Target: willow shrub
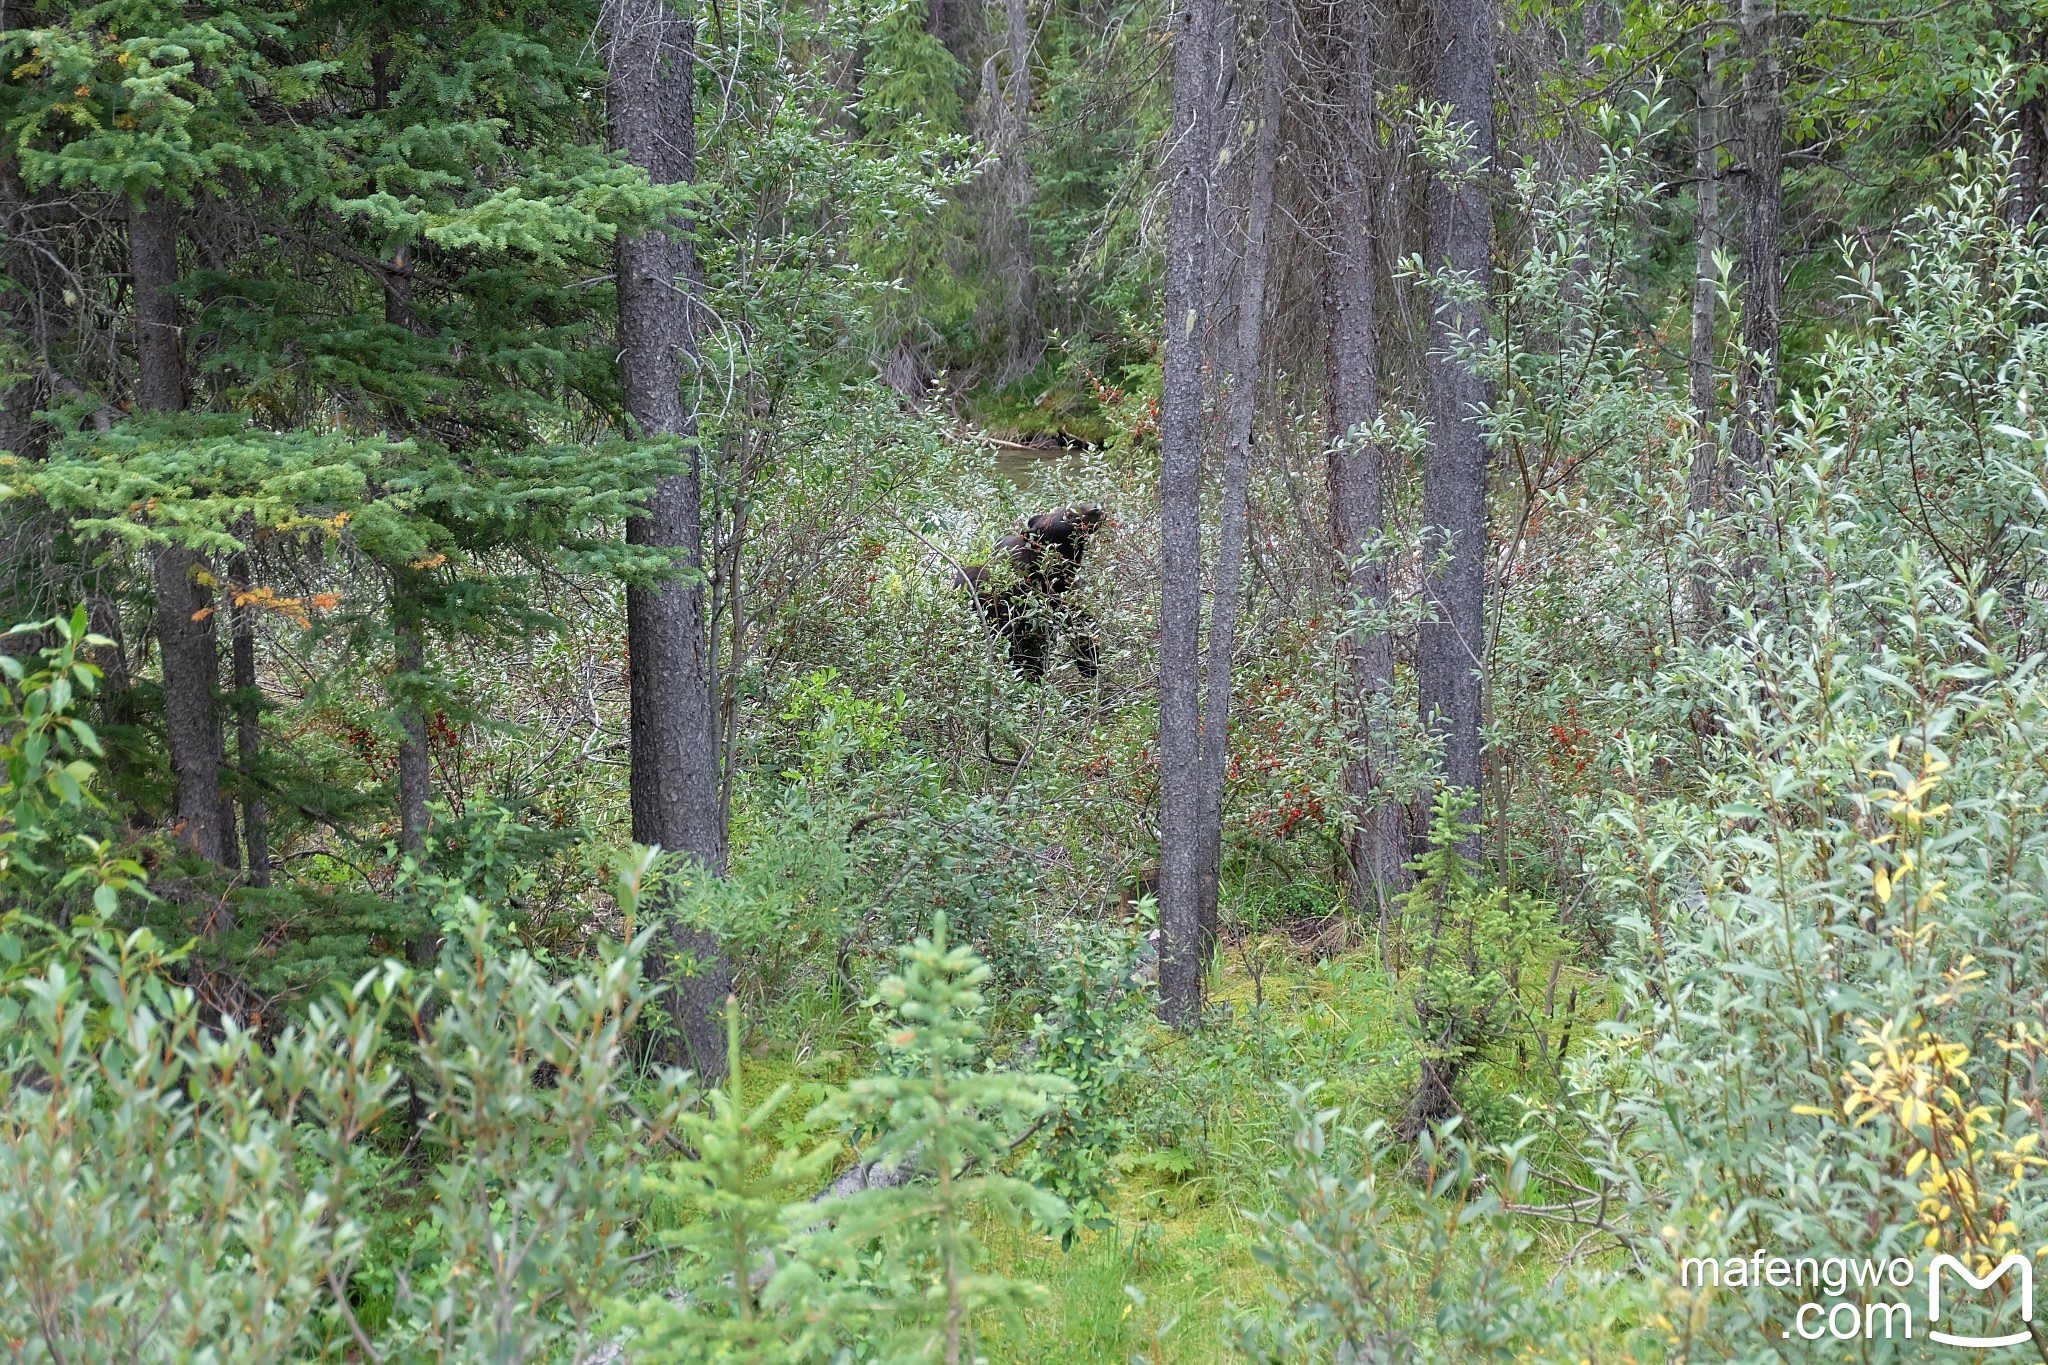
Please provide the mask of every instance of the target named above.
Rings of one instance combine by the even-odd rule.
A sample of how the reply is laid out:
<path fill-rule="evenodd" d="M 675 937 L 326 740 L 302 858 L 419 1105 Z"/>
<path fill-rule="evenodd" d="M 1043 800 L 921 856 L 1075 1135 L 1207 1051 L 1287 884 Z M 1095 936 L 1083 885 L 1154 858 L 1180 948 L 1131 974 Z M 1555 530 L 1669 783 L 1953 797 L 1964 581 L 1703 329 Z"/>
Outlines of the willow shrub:
<path fill-rule="evenodd" d="M 596 1342 L 610 1298 L 626 1285 L 626 1230 L 637 1212 L 634 1155 L 670 1118 L 675 1077 L 645 1120 L 623 1045 L 641 998 L 637 948 L 614 947 L 593 970 L 556 982 L 525 953 L 499 949 L 489 915 L 465 900 L 455 905 L 451 945 L 430 986 L 396 963 L 309 1009 L 305 1021 L 268 1040 L 208 1015 L 195 991 L 173 984 L 151 934 L 98 934 L 83 969 L 59 960 L 17 986 L 20 1022 L 0 1051 L 0 1326 L 22 1360 L 270 1360 L 355 1352 L 377 1360 L 532 1359 Z M 393 1065 L 393 1024 L 417 1038 L 413 1081 Z"/>
<path fill-rule="evenodd" d="M 1995 132 L 1877 261 L 1852 251 L 1844 286 L 1867 314 L 1826 346 L 1813 383 L 1791 399 L 1773 470 L 1757 471 L 1739 505 L 1688 532 L 1724 613 L 1642 679 L 1611 685 L 1599 702 L 1631 717 L 1604 756 L 1612 780 L 1584 804 L 1580 840 L 1608 916 L 1611 1014 L 1567 1069 L 1565 1095 L 1528 1098 L 1529 1123 L 1553 1139 L 1525 1187 L 1507 1175 L 1485 1186 L 1507 1220 L 1475 1223 L 1445 1252 L 1370 1244 L 1410 1192 L 1389 1193 L 1387 1174 L 1333 1160 L 1308 1109 L 1264 1239 L 1282 1301 L 1247 1332 L 1249 1346 L 1297 1343 L 1307 1358 L 1410 1359 L 1479 1349 L 1453 1340 L 1438 1268 L 1518 1259 L 1520 1274 L 1572 1292 L 1499 1302 L 1515 1350 L 1544 1359 L 1587 1341 L 1600 1359 L 1776 1360 L 1802 1357 L 1815 1326 L 1794 1316 L 1803 1301 L 1858 1306 L 1858 1359 L 1920 1359 L 1929 1327 L 1978 1337 L 2025 1331 L 2048 1354 L 2048 1316 L 2023 1323 L 2017 1288 L 1948 1294 L 1939 1325 L 1926 1318 L 1930 1260 L 1950 1254 L 1981 1274 L 2010 1254 L 2048 1255 L 2048 724 L 2041 627 L 2042 530 L 2048 527 L 2048 436 L 2030 387 L 2048 347 L 2048 238 L 2002 217 L 2011 140 Z M 1753 1258 L 1910 1262 L 1912 1286 L 1703 1286 L 1681 1258 Z M 1860 1340 L 1863 1304 L 1910 1307 L 1914 1334 Z M 1555 1228 L 1554 1255 L 1526 1256 L 1514 1229 Z M 1435 1228 L 1447 1217 L 1435 1193 L 1398 1226 Z"/>
<path fill-rule="evenodd" d="M 1608 1223 L 1628 1252 L 1646 1331 L 1691 1358 L 1778 1358 L 1806 1289 L 1702 1289 L 1677 1275 L 1679 1257 L 1905 1258 L 1923 1269 L 1940 1252 L 1985 1270 L 2011 1252 L 2048 1251 L 2048 1187 L 2041 1063 L 2048 1020 L 2048 708 L 2037 619 L 2048 441 L 2027 386 L 2048 338 L 2043 240 L 2004 224 L 1999 173 L 2008 144 L 1994 138 L 1985 154 L 1961 155 L 1948 193 L 1911 220 L 1896 265 L 1852 259 L 1849 283 L 1870 305 L 1865 326 L 1828 346 L 1818 383 L 1795 403 L 1776 473 L 1732 520 L 1729 592 L 1749 598 L 1715 645 L 1667 668 L 1638 694 L 1642 716 L 1693 719 L 1620 737 L 1616 790 L 1588 840 L 1618 913 L 1613 971 L 1619 1008 L 1576 1074 L 1589 1168 L 1610 1199 Z M 2019 1331 L 2017 1294 L 1965 1295 L 1944 1311 L 1944 1331 Z M 1913 1288 L 1849 1289 L 1847 1297 L 1926 1306 L 1923 1278 Z M 1681 786 L 1664 777 L 1682 764 L 1699 775 Z"/>

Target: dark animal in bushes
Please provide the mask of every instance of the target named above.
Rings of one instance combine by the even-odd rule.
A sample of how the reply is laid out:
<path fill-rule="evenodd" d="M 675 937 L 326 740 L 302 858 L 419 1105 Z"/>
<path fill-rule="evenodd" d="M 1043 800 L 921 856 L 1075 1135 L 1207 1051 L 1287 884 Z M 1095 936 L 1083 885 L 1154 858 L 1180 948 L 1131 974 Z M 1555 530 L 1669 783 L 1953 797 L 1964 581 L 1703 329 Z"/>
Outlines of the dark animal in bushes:
<path fill-rule="evenodd" d="M 1086 544 L 1106 519 L 1102 507 L 1083 508 L 1063 507 L 1028 518 L 1023 533 L 1007 535 L 996 542 L 986 564 L 966 566 L 955 573 L 956 585 L 971 593 L 992 636 L 1005 644 L 1011 664 L 1030 679 L 1043 678 L 1055 640 L 1064 635 L 1081 675 L 1092 678 L 1098 673 L 1099 651 L 1093 635 L 1093 621 L 1075 593 Z"/>

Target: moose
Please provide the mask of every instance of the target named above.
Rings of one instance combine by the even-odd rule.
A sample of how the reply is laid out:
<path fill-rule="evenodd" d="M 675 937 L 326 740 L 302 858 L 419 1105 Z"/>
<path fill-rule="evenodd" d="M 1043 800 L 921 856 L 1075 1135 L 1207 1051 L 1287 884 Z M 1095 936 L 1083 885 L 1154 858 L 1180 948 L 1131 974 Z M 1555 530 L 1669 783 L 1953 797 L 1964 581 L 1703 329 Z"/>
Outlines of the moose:
<path fill-rule="evenodd" d="M 1099 653 L 1090 616 L 1074 595 L 1086 543 L 1105 521 L 1104 508 L 1065 506 L 1027 518 L 1022 534 L 1008 534 L 997 541 L 986 562 L 956 569 L 955 584 L 971 594 L 992 637 L 1006 645 L 1011 665 L 1032 681 L 1043 680 L 1056 637 L 1064 634 L 1079 672 L 1088 679 L 1098 675 Z"/>

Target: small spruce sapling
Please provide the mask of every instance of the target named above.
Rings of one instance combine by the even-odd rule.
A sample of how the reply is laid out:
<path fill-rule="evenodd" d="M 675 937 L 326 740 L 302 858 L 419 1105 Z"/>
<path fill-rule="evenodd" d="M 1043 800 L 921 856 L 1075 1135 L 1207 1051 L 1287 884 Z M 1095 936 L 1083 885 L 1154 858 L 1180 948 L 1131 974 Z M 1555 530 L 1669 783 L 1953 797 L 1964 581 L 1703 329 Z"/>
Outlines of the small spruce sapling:
<path fill-rule="evenodd" d="M 1564 947 L 1549 908 L 1533 898 L 1502 887 L 1483 887 L 1460 845 L 1483 828 L 1463 818 L 1470 797 L 1445 790 L 1436 799 L 1427 852 L 1410 864 L 1418 878 L 1403 900 L 1404 937 L 1417 957 L 1413 978 L 1413 1021 L 1420 1072 L 1417 1088 L 1400 1131 L 1412 1141 L 1459 1112 L 1454 1092 L 1460 1077 L 1484 1049 L 1503 1035 L 1520 1009 L 1520 983 L 1525 966 L 1552 958 Z"/>
<path fill-rule="evenodd" d="M 949 945 L 943 912 L 930 935 L 900 950 L 903 970 L 882 980 L 877 999 L 889 1009 L 879 1021 L 879 1043 L 891 1072 L 861 1079 L 817 1111 L 817 1116 L 880 1128 L 869 1157 L 911 1178 L 891 1187 L 862 1190 L 827 1206 L 830 1229 L 815 1235 L 810 1255 L 818 1267 L 880 1280 L 896 1327 L 885 1354 L 891 1360 L 942 1360 L 949 1365 L 973 1358 L 973 1324 L 982 1310 L 1023 1307 L 1039 1297 L 1039 1287 L 984 1271 L 985 1254 L 975 1228 L 977 1212 L 1031 1218 L 1043 1226 L 1058 1226 L 1068 1217 L 1062 1200 L 1028 1181 L 1000 1174 L 999 1166 L 1053 1102 L 1070 1094 L 1073 1086 L 1061 1077 L 990 1072 L 977 1068 L 988 967 L 969 947 Z"/>
<path fill-rule="evenodd" d="M 729 995 L 726 1006 L 728 1068 L 725 1086 L 707 1092 L 708 1107 L 679 1115 L 674 1136 L 690 1155 L 645 1180 L 648 1193 L 672 1201 L 681 1216 L 681 1228 L 666 1239 L 682 1252 L 677 1298 L 654 1298 L 634 1305 L 623 1315 L 634 1333 L 633 1359 L 651 1362 L 747 1361 L 757 1365 L 787 1365 L 827 1356 L 832 1313 L 810 1311 L 806 1300 L 785 1291 L 810 1279 L 800 1271 L 761 1282 L 778 1265 L 794 1265 L 814 1217 L 797 1217 L 806 1196 L 824 1181 L 838 1152 L 835 1141 L 808 1150 L 773 1143 L 768 1136 L 793 1087 L 785 1082 L 751 1110 L 744 1100 L 739 1002 Z"/>

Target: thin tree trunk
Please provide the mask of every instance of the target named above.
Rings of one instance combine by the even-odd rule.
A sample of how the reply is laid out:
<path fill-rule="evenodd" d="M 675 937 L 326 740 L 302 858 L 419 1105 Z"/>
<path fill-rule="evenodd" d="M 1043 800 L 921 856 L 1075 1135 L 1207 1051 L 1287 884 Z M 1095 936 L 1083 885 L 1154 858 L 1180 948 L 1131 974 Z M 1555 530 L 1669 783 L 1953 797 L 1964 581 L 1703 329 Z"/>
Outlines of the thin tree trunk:
<path fill-rule="evenodd" d="M 1775 0 L 1741 0 L 1739 43 L 1743 60 L 1741 128 L 1746 165 L 1742 183 L 1744 297 L 1736 411 L 1731 438 L 1734 474 L 1745 481 L 1761 476 L 1769 468 L 1776 404 L 1782 285 L 1781 245 L 1785 115 Z"/>
<path fill-rule="evenodd" d="M 665 229 L 620 237 L 617 247 L 618 324 L 626 411 L 639 436 L 687 441 L 686 467 L 659 480 L 641 515 L 628 520 L 628 542 L 670 550 L 689 577 L 627 590 L 632 837 L 691 857 L 709 874 L 723 875 L 726 859 L 716 707 L 717 691 L 705 616 L 702 492 L 695 411 L 681 399 L 684 381 L 694 381 L 698 325 L 691 294 L 696 266 L 687 222 L 678 220 Z M 657 184 L 688 183 L 694 176 L 693 23 L 659 0 L 612 0 L 606 7 L 604 44 L 611 140 Z M 688 1063 L 707 1080 L 724 1076 L 722 1004 L 730 989 L 730 970 L 718 941 L 707 932 L 676 925 L 655 971 L 669 988 L 684 1047 L 669 1060 Z"/>
<path fill-rule="evenodd" d="M 1006 373 L 1026 374 L 1043 360 L 1044 343 L 1037 315 L 1036 264 L 1029 228 L 1029 212 L 1035 192 L 1025 146 L 1032 96 L 1030 65 L 1031 35 L 1028 0 L 1005 0 L 1005 57 L 1007 68 L 999 99 L 1000 199 L 1007 248 L 1010 291 Z"/>
<path fill-rule="evenodd" d="M 213 595 L 201 577 L 206 568 L 202 555 L 185 547 L 167 546 L 154 550 L 152 572 L 157 599 L 157 623 L 169 756 L 175 780 L 174 818 L 180 838 L 196 853 L 225 868 L 238 861 L 232 801 L 221 791 L 219 775 L 226 756 L 218 704 L 219 662 Z M 150 192 L 141 203 L 130 205 L 129 234 L 137 351 L 137 407 L 160 412 L 177 412 L 185 407 L 181 329 L 176 298 L 178 230 L 175 210 L 161 192 Z M 227 927 L 221 914 L 210 921 L 218 928 Z"/>
<path fill-rule="evenodd" d="M 1482 416 L 1489 398 L 1487 382 L 1472 364 L 1451 354 L 1454 344 L 1483 342 L 1487 323 L 1481 303 L 1445 297 L 1437 302 L 1427 374 L 1432 433 L 1425 467 L 1422 546 L 1430 613 L 1418 632 L 1418 676 L 1421 718 L 1442 743 L 1442 777 L 1447 788 L 1473 793 L 1475 806 L 1482 779 L 1481 726 L 1486 534 L 1487 455 Z M 1472 135 L 1469 160 L 1438 172 L 1429 188 L 1430 234 L 1434 264 L 1483 285 L 1491 279 L 1491 220 L 1487 182 L 1494 153 L 1494 16 L 1490 0 L 1433 0 L 1434 95 Z M 1467 854 L 1478 857 L 1475 835 Z"/>
<path fill-rule="evenodd" d="M 2012 182 L 2008 199 L 2008 217 L 2015 227 L 2032 223 L 2041 208 L 2044 171 L 2044 160 L 2048 160 L 2048 97 L 2037 93 L 2022 102 L 2016 112 L 2017 138 L 2011 172 Z M 2031 73 L 2038 82 L 2044 53 L 2044 32 L 2037 27 L 2026 36 L 2023 56 L 2034 69 Z"/>
<path fill-rule="evenodd" d="M 398 752 L 398 788 L 399 844 L 402 852 L 418 856 L 424 854 L 431 792 L 431 759 L 426 713 L 419 696 L 426 669 L 425 643 L 417 595 L 406 590 L 401 577 L 412 571 L 399 569 L 393 585 L 392 616 L 395 672 L 393 698 L 400 734 Z"/>
<path fill-rule="evenodd" d="M 1360 23 L 1351 22 L 1340 36 L 1343 86 L 1339 93 L 1340 120 L 1330 153 L 1332 255 L 1327 279 L 1329 447 L 1327 470 L 1332 536 L 1341 581 L 1367 611 L 1382 618 L 1390 600 L 1384 560 L 1363 558 L 1366 547 L 1384 529 L 1384 451 L 1362 433 L 1379 415 L 1378 280 L 1374 251 L 1375 213 L 1371 182 L 1376 169 L 1371 74 Z M 1393 682 L 1392 642 L 1384 628 L 1348 630 L 1344 646 L 1352 694 L 1359 707 L 1354 759 L 1344 767 L 1344 789 L 1355 821 L 1345 839 L 1346 893 L 1353 915 L 1379 921 L 1383 951 L 1389 940 L 1391 898 L 1405 883 L 1401 810 L 1384 789 L 1392 753 L 1364 708 L 1391 695 Z"/>
<path fill-rule="evenodd" d="M 1688 484 L 1688 511 L 1696 524 L 1719 502 L 1718 442 L 1714 431 L 1717 381 L 1716 353 L 1719 270 L 1716 257 L 1722 247 L 1719 193 L 1719 108 L 1711 48 L 1703 48 L 1700 92 L 1696 116 L 1697 244 L 1691 309 L 1688 366 L 1689 397 L 1694 421 L 1694 446 Z M 1695 562 L 1689 576 L 1694 631 L 1704 632 L 1710 623 L 1713 590 L 1705 564 Z"/>
<path fill-rule="evenodd" d="M 258 786 L 261 748 L 261 705 L 255 657 L 255 606 L 237 599 L 230 605 L 232 677 L 236 698 L 236 761 L 242 789 L 243 842 L 247 883 L 259 888 L 272 885 L 272 868 L 267 836 L 267 812 Z M 237 553 L 229 559 L 230 592 L 246 592 L 252 584 L 247 554 Z"/>
<path fill-rule="evenodd" d="M 138 407 L 159 412 L 182 411 L 186 405 L 181 324 L 174 290 L 178 279 L 178 228 L 175 208 L 161 191 L 150 191 L 141 202 L 129 205 L 130 246 L 138 365 L 135 397 Z"/>
<path fill-rule="evenodd" d="M 1279 22 L 1269 10 L 1263 41 L 1262 73 L 1240 291 L 1236 304 L 1236 326 L 1226 370 L 1224 484 L 1206 654 L 1206 701 L 1201 714 L 1200 749 L 1202 792 L 1198 916 L 1203 944 L 1213 943 L 1220 927 L 1222 799 L 1227 759 L 1236 630 L 1239 610 L 1255 408 L 1270 256 L 1269 233 L 1281 111 L 1281 35 L 1272 30 Z"/>
<path fill-rule="evenodd" d="M 2032 222 L 2039 212 L 2042 198 L 2043 160 L 2048 151 L 2048 102 L 2037 96 L 2024 102 L 2017 111 L 2018 137 L 2012 170 L 2013 184 L 2009 204 L 2010 219 L 2015 226 L 2024 226 Z"/>
<path fill-rule="evenodd" d="M 100 585 L 96 573 L 94 586 L 88 598 L 88 623 L 90 631 L 109 640 L 111 644 L 93 652 L 93 662 L 101 669 L 102 677 L 99 687 L 107 716 L 117 724 L 132 724 L 131 703 L 132 676 L 126 649 L 119 599 Z"/>
<path fill-rule="evenodd" d="M 401 580 L 413 571 L 400 569 L 395 576 L 392 600 L 395 678 L 393 701 L 397 711 L 399 738 L 397 760 L 400 853 L 424 861 L 430 819 L 431 757 L 427 720 L 421 694 L 426 668 L 425 642 L 416 594 L 406 592 Z M 414 967 L 431 967 L 440 947 L 431 918 L 424 918 L 407 950 Z"/>
<path fill-rule="evenodd" d="M 956 59 L 971 66 L 975 32 L 970 21 L 972 10 L 968 0 L 926 0 L 926 30 L 941 42 Z"/>
<path fill-rule="evenodd" d="M 390 610 L 396 679 L 391 698 L 399 730 L 397 760 L 400 852 L 420 858 L 425 852 L 431 794 L 431 757 L 426 713 L 421 691 L 426 665 L 423 607 L 413 582 L 417 569 L 393 568 L 390 590 Z M 385 323 L 408 332 L 419 330 L 413 311 L 409 252 L 402 247 L 391 255 L 392 270 L 383 276 Z M 409 946 L 414 965 L 425 966 L 433 960 L 433 936 L 426 932 Z"/>
<path fill-rule="evenodd" d="M 1168 236 L 1165 255 L 1160 498 L 1162 535 L 1160 737 L 1161 838 L 1159 979 L 1162 1019 L 1186 1030 L 1199 1023 L 1203 982 L 1199 877 L 1201 812 L 1199 654 L 1202 562 L 1200 516 L 1204 392 L 1202 295 L 1213 150 L 1211 101 L 1216 69 L 1212 54 L 1222 7 L 1219 0 L 1181 0 L 1172 18 L 1173 73 Z"/>

